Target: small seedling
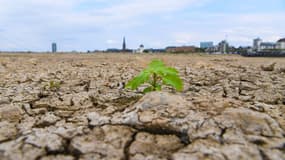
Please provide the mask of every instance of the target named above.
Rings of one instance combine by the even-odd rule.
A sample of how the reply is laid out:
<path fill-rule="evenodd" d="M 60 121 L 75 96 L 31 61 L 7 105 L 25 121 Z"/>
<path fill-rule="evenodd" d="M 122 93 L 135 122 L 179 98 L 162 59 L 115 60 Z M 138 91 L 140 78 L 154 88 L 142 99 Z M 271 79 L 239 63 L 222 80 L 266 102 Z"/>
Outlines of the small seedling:
<path fill-rule="evenodd" d="M 56 82 L 52 80 L 53 81 L 49 81 L 49 83 L 44 86 L 45 91 L 46 90 L 57 91 L 60 87 L 60 82 Z"/>
<path fill-rule="evenodd" d="M 178 74 L 178 71 L 174 68 L 169 67 L 164 64 L 161 60 L 153 60 L 148 66 L 147 68 L 143 70 L 140 74 L 130 81 L 128 83 L 125 87 L 133 90 L 137 89 L 140 85 L 147 83 L 149 86 L 142 91 L 145 93 L 155 91 L 159 91 L 162 89 L 162 85 L 166 85 L 171 86 L 177 90 L 178 91 L 184 90 L 183 89 L 183 83 Z"/>

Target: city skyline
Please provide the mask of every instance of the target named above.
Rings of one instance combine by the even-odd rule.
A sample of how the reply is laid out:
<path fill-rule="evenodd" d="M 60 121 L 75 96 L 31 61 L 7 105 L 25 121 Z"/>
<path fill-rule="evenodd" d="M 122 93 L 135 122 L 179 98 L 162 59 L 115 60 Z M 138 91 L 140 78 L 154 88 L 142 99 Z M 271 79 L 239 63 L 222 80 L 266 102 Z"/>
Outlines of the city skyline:
<path fill-rule="evenodd" d="M 58 50 L 65 51 L 75 50 L 80 51 L 111 48 L 122 48 L 122 37 L 126 37 L 128 48 L 138 48 L 140 44 L 144 44 L 148 48 L 161 48 L 174 45 L 178 46 L 189 45 L 199 46 L 200 42 L 208 41 L 212 41 L 216 44 L 225 38 L 231 45 L 238 46 L 252 45 L 252 39 L 259 37 L 265 40 L 274 42 L 281 38 L 285 37 L 284 29 L 285 27 L 285 0 L 274 0 L 270 1 L 262 0 L 243 0 L 239 1 L 217 0 L 183 0 L 179 1 L 169 0 L 146 1 L 138 0 L 112 0 L 108 1 L 98 0 L 61 0 L 56 2 L 51 0 L 17 0 L 13 1 L 3 0 L 0 3 L 0 50 L 11 51 L 20 51 L 24 50 L 41 51 L 48 51 L 52 42 L 59 44 Z"/>

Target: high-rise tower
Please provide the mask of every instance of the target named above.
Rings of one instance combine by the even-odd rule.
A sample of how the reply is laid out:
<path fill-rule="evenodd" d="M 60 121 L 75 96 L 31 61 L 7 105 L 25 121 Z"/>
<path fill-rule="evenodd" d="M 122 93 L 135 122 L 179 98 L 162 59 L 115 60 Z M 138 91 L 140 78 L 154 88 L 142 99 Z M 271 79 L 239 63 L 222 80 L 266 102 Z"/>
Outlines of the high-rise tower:
<path fill-rule="evenodd" d="M 52 51 L 53 53 L 57 52 L 57 44 L 56 43 L 52 43 Z"/>
<path fill-rule="evenodd" d="M 124 36 L 123 41 L 122 50 L 125 51 L 126 51 L 126 43 L 125 38 Z"/>
<path fill-rule="evenodd" d="M 253 50 L 256 51 L 260 51 L 261 50 L 261 46 L 260 48 L 262 41 L 262 40 L 263 39 L 257 38 L 253 40 Z"/>

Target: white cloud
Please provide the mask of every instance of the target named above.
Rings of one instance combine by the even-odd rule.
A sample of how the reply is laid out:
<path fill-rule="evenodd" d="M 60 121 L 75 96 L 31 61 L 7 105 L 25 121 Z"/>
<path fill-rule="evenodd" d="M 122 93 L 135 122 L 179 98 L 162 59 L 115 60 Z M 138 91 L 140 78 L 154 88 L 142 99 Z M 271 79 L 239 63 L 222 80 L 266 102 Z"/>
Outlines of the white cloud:
<path fill-rule="evenodd" d="M 120 30 L 120 27 L 124 29 L 145 24 L 140 19 L 141 16 L 153 16 L 154 14 L 169 13 L 184 8 L 188 5 L 200 2 L 197 0 L 182 0 L 178 1 L 172 0 L 158 0 L 154 1 L 146 0 L 113 0 L 108 2 L 109 6 L 100 6 L 102 7 L 93 6 L 87 9 L 81 10 L 77 8 L 86 3 L 95 2 L 88 0 L 60 0 L 56 1 L 52 0 L 0 0 L 0 26 L 2 37 L 8 37 L 4 39 L 0 39 L 0 49 L 5 48 L 16 48 L 41 50 L 40 49 L 46 50 L 50 47 L 49 43 L 76 36 L 78 39 L 87 34 L 81 32 L 92 28 L 92 32 L 98 30 L 98 32 L 106 30 Z M 107 3 L 100 0 L 97 0 L 98 3 Z"/>
<path fill-rule="evenodd" d="M 114 44 L 118 44 L 119 42 L 115 40 L 107 40 L 106 43 L 111 45 Z"/>
<path fill-rule="evenodd" d="M 275 13 L 270 13 L 266 14 L 262 13 L 252 13 L 242 14 L 238 13 L 228 14 L 213 14 L 209 15 L 205 14 L 204 21 L 193 21 L 185 25 L 190 26 L 199 23 L 198 27 L 184 28 L 180 28 L 172 33 L 172 38 L 176 40 L 176 45 L 182 42 L 190 45 L 192 44 L 199 45 L 199 42 L 204 41 L 213 41 L 216 43 L 226 38 L 232 45 L 251 45 L 253 38 L 259 37 L 266 41 L 276 42 L 279 39 L 285 36 L 284 30 L 285 26 L 285 12 L 277 12 Z"/>
<path fill-rule="evenodd" d="M 285 21 L 285 12 L 259 13 L 234 13 L 230 14 L 220 13 L 206 13 L 202 11 L 198 14 L 193 14 L 191 10 L 193 6 L 199 7 L 213 0 L 111 0 L 56 0 L 0 0 L 0 41 L 0 49 L 13 49 L 18 48 L 22 49 L 49 50 L 51 41 L 58 41 L 65 44 L 61 45 L 64 50 L 71 46 L 79 47 L 74 49 L 92 46 L 93 44 L 107 46 L 120 45 L 122 36 L 127 35 L 131 35 L 132 39 L 131 43 L 135 46 L 143 42 L 149 46 L 164 46 L 176 44 L 179 45 L 194 44 L 198 45 L 200 41 L 210 40 L 217 42 L 224 39 L 227 34 L 229 41 L 235 44 L 250 44 L 252 39 L 258 36 L 262 38 L 266 41 L 275 41 L 284 35 Z M 180 11 L 185 11 L 186 16 L 180 15 L 176 13 Z M 89 7 L 89 3 L 94 4 Z M 83 9 L 79 7 L 85 6 Z M 155 18 L 159 19 L 156 22 Z"/>
<path fill-rule="evenodd" d="M 174 11 L 179 9 L 184 8 L 191 4 L 199 2 L 198 0 L 178 0 L 180 1 L 174 0 L 157 0 L 153 1 L 141 0 L 133 0 L 131 1 L 123 1 L 123 3 L 119 5 L 113 6 L 109 8 L 103 9 L 102 12 L 103 13 L 112 17 L 116 17 L 120 18 L 124 17 L 125 18 L 134 17 L 143 15 L 148 14 L 148 15 L 157 13 Z"/>
<path fill-rule="evenodd" d="M 76 6 L 77 7 L 83 4 L 89 0 L 60 0 L 56 1 L 52 0 L 0 0 L 0 12 L 2 17 L 13 16 L 13 19 L 19 19 L 24 16 L 33 19 L 41 18 L 46 19 L 52 19 L 56 22 L 68 23 L 75 24 L 79 24 L 96 23 L 97 25 L 102 24 L 109 24 L 115 21 L 120 21 L 130 19 L 130 18 L 135 19 L 141 16 L 146 15 L 151 15 L 159 13 L 170 12 L 184 8 L 188 6 L 188 5 L 202 3 L 197 0 L 182 0 L 178 1 L 174 0 L 158 0 L 154 1 L 146 0 L 124 0 L 116 2 L 115 0 L 113 6 L 103 7 L 93 7 L 84 11 L 76 10 Z"/>

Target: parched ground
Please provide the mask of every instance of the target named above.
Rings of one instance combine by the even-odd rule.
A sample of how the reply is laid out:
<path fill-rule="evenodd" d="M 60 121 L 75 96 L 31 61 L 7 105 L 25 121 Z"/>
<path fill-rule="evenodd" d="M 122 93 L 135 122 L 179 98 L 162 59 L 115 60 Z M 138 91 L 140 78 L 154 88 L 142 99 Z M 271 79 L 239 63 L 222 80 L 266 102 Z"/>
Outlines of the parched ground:
<path fill-rule="evenodd" d="M 115 159 L 130 160 L 201 160 L 205 159 L 216 160 L 285 160 L 285 58 L 246 58 L 237 56 L 205 55 L 141 55 L 119 54 L 73 55 L 75 54 L 40 55 L 0 54 L 0 160 L 74 160 Z M 146 95 L 140 94 L 145 85 L 135 91 L 124 90 L 124 84 L 142 70 L 153 58 L 160 58 L 167 64 L 178 69 L 185 84 L 184 91 L 178 93 L 167 87 L 163 88 L 163 92 L 154 92 Z"/>

